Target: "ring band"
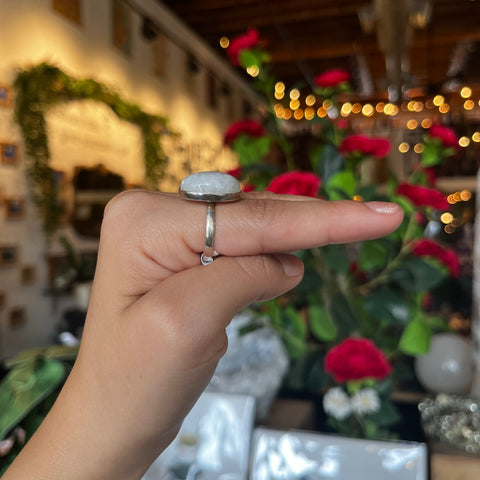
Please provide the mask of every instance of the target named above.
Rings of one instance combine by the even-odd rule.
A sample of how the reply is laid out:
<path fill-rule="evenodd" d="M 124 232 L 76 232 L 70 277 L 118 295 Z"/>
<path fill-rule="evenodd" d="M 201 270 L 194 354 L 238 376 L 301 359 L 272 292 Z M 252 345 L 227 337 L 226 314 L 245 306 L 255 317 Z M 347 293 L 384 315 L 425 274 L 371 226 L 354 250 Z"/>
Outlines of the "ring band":
<path fill-rule="evenodd" d="M 206 202 L 207 209 L 206 216 L 205 245 L 204 250 L 200 258 L 202 265 L 208 265 L 213 262 L 215 254 L 214 246 L 215 238 L 215 203 L 233 202 L 240 199 L 241 191 L 239 182 L 233 176 L 220 172 L 200 172 L 188 176 L 180 183 L 179 193 L 181 197 L 187 200 Z"/>
<path fill-rule="evenodd" d="M 207 265 L 213 262 L 214 252 L 215 223 L 215 204 L 211 202 L 207 202 L 206 223 L 206 227 L 205 246 L 204 251 L 201 255 L 201 261 L 202 265 Z"/>

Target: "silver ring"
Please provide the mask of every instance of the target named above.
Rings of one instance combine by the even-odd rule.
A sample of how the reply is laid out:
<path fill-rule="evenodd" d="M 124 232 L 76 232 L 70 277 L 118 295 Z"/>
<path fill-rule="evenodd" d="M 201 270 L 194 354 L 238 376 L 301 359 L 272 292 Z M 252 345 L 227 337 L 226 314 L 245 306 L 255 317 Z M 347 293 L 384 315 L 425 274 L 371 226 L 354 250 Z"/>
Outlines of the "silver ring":
<path fill-rule="evenodd" d="M 239 182 L 233 176 L 220 172 L 200 172 L 187 176 L 181 183 L 179 189 L 179 193 L 181 197 L 188 200 L 206 202 L 207 206 L 206 221 L 205 246 L 200 258 L 202 265 L 208 265 L 213 262 L 216 253 L 214 249 L 215 235 L 215 203 L 233 202 L 240 199 L 241 191 Z"/>

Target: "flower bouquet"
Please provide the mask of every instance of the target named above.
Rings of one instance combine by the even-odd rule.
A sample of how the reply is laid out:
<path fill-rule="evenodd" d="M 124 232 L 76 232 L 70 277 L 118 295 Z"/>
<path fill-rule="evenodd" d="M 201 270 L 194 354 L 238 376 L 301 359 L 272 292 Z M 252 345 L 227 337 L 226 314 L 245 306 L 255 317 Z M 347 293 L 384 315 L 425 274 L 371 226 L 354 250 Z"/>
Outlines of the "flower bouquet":
<path fill-rule="evenodd" d="M 294 108 L 291 102 L 285 107 L 285 85 L 275 79 L 270 71 L 268 54 L 258 33 L 250 31 L 246 35 L 233 40 L 227 52 L 232 62 L 254 75 L 254 84 L 265 100 L 266 114 L 261 118 L 234 122 L 225 133 L 225 143 L 238 155 L 239 167 L 230 173 L 239 179 L 245 191 L 259 190 L 321 198 L 325 200 L 389 201 L 399 203 L 404 211 L 404 221 L 396 231 L 384 238 L 346 245 L 330 245 L 296 253 L 305 263 L 305 277 L 296 289 L 280 298 L 258 306 L 257 323 L 268 321 L 280 334 L 293 361 L 286 383 L 289 388 L 325 393 L 324 406 L 336 430 L 360 436 L 387 436 L 390 424 L 399 418 L 389 400 L 391 390 L 403 382 L 415 382 L 412 365 L 414 357 L 428 352 L 431 334 L 448 328 L 444 319 L 425 309 L 424 297 L 448 277 L 459 275 L 459 262 L 455 252 L 427 234 L 429 222 L 437 221 L 441 213 L 449 209 L 446 197 L 435 188 L 435 166 L 454 153 L 455 133 L 444 125 L 434 125 L 425 131 L 424 150 L 417 164 L 406 178 L 398 178 L 391 172 L 382 184 L 372 181 L 368 171 L 389 154 L 391 147 L 388 139 L 353 130 L 346 120 L 339 117 L 341 99 L 350 89 L 348 72 L 337 70 L 322 73 L 313 79 L 314 89 L 310 96 L 322 106 L 302 124 L 303 153 L 297 154 L 291 121 L 284 111 Z M 335 364 L 347 370 L 340 373 Z M 358 428 L 351 430 L 352 421 Z"/>

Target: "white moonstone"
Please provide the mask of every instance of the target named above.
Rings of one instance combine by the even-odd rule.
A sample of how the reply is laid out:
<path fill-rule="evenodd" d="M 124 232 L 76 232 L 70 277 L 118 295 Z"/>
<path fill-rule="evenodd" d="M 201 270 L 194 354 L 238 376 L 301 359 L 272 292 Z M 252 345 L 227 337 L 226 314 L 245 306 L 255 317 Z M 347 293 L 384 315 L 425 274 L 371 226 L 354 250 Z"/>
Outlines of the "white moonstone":
<path fill-rule="evenodd" d="M 225 195 L 239 193 L 241 190 L 239 182 L 233 177 L 231 175 L 215 171 L 208 171 L 206 172 L 200 172 L 192 174 L 183 179 L 180 186 L 180 189 L 185 192 L 201 194 Z"/>

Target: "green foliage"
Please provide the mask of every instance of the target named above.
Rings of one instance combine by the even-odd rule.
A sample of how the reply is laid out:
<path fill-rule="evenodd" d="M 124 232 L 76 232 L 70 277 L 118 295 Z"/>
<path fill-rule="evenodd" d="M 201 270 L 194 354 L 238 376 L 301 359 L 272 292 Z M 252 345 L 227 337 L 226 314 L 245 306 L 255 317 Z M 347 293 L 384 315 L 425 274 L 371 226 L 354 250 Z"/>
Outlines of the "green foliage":
<path fill-rule="evenodd" d="M 58 197 L 58 189 L 53 170 L 49 165 L 50 155 L 45 114 L 52 107 L 64 102 L 87 99 L 101 102 L 108 106 L 122 119 L 137 125 L 143 133 L 145 174 L 145 187 L 156 190 L 168 160 L 161 146 L 161 136 L 170 132 L 166 118 L 146 113 L 138 106 L 123 100 L 119 94 L 112 89 L 92 79 L 79 80 L 69 76 L 57 67 L 46 63 L 42 63 L 34 67 L 19 72 L 14 83 L 15 93 L 15 116 L 21 130 L 25 146 L 27 170 L 32 198 L 41 215 L 44 230 L 49 240 L 58 228 L 62 210 Z"/>

